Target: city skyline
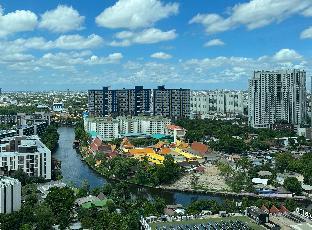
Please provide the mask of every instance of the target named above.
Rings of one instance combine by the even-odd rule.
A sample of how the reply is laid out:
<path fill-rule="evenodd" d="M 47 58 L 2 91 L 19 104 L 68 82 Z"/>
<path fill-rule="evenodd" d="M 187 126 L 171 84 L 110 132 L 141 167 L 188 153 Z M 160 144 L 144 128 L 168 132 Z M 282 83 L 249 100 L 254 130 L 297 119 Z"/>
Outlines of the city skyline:
<path fill-rule="evenodd" d="M 310 90 L 311 60 L 312 26 L 309 21 L 312 16 L 312 2 L 308 0 L 253 0 L 249 1 L 237 0 L 229 2 L 224 0 L 212 3 L 206 2 L 143 0 L 93 1 L 92 7 L 86 3 L 69 0 L 56 2 L 41 2 L 34 0 L 26 0 L 22 2 L 15 0 L 2 0 L 0 4 L 0 50 L 2 54 L 0 58 L 0 84 L 4 91 L 35 90 L 86 90 L 92 88 L 98 88 L 104 85 L 116 88 L 131 88 L 135 85 L 142 85 L 147 88 L 154 88 L 159 85 L 164 85 L 168 88 L 188 88 L 196 90 L 225 88 L 229 89 L 246 90 L 254 70 L 303 69 L 307 72 L 307 89 Z M 149 9 L 148 13 L 142 9 Z"/>

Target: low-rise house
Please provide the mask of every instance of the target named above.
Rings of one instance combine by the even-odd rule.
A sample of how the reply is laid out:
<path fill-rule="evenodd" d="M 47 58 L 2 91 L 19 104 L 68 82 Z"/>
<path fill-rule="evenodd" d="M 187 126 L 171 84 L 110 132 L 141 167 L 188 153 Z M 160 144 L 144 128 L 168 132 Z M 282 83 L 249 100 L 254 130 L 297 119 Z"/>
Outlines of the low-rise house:
<path fill-rule="evenodd" d="M 272 173 L 269 171 L 259 171 L 257 174 L 261 177 L 268 177 L 272 176 Z"/>
<path fill-rule="evenodd" d="M 204 173 L 205 171 L 205 167 L 201 166 L 198 167 L 193 170 L 197 173 Z"/>
<path fill-rule="evenodd" d="M 293 177 L 297 178 L 298 181 L 302 184 L 303 184 L 304 178 L 304 176 L 298 173 L 290 172 L 288 173 L 278 173 L 276 179 L 277 182 L 282 185 L 284 184 L 284 180 L 289 177 Z"/>
<path fill-rule="evenodd" d="M 44 200 L 48 194 L 50 189 L 54 187 L 62 188 L 68 186 L 64 183 L 59 181 L 53 181 L 43 184 L 38 185 L 37 189 L 42 193 L 42 197 Z"/>
<path fill-rule="evenodd" d="M 202 143 L 198 142 L 194 142 L 191 144 L 191 148 L 194 152 L 203 157 L 204 156 L 210 152 L 210 150 L 208 146 Z"/>
<path fill-rule="evenodd" d="M 309 197 L 312 196 L 312 186 L 310 185 L 303 184 L 302 187 L 303 191 L 307 194 L 308 194 Z"/>
<path fill-rule="evenodd" d="M 174 142 L 175 144 L 178 139 L 184 140 L 185 135 L 187 130 L 182 127 L 174 125 L 167 125 L 166 130 L 166 134 L 167 134 L 174 137 Z"/>
<path fill-rule="evenodd" d="M 252 181 L 254 184 L 258 184 L 267 185 L 268 183 L 268 179 L 254 178 L 253 177 Z"/>

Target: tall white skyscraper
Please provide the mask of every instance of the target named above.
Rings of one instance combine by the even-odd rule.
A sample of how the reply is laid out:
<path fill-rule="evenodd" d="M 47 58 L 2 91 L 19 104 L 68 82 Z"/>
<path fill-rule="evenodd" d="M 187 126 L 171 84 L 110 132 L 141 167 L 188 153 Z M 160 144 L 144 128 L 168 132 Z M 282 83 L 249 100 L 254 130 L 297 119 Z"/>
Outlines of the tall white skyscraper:
<path fill-rule="evenodd" d="M 270 128 L 274 123 L 281 122 L 286 122 L 297 127 L 306 122 L 306 72 L 304 71 L 293 69 L 295 70 L 261 71 L 255 71 L 252 78 L 249 81 L 249 109 L 248 107 L 249 124 L 255 128 Z"/>

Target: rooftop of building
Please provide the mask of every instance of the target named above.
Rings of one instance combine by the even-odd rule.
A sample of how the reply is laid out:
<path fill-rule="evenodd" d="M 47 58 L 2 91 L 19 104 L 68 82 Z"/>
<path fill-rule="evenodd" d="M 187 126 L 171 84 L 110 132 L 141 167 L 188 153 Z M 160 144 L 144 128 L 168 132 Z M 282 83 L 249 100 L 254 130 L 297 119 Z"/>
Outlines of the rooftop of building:
<path fill-rule="evenodd" d="M 18 179 L 13 178 L 4 176 L 0 176 L 0 187 L 3 187 L 9 185 L 13 185 L 19 183 L 20 183 Z"/>

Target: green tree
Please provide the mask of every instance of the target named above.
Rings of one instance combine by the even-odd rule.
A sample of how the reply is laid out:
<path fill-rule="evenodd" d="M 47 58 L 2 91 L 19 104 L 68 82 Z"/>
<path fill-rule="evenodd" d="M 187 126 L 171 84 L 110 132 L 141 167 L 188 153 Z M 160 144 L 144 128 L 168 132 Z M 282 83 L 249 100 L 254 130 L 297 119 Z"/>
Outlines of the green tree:
<path fill-rule="evenodd" d="M 276 155 L 275 159 L 276 165 L 276 169 L 280 172 L 284 172 L 285 170 L 289 170 L 289 167 L 291 163 L 294 159 L 292 155 L 289 153 L 280 153 Z"/>
<path fill-rule="evenodd" d="M 52 228 L 54 221 L 53 213 L 49 206 L 48 206 L 44 203 L 40 205 L 34 210 L 36 223 L 36 229 L 41 230 L 47 230 L 52 229 Z"/>
<path fill-rule="evenodd" d="M 77 195 L 78 198 L 87 196 L 90 192 L 90 185 L 88 181 L 87 180 L 83 180 L 82 185 L 78 190 Z"/>
<path fill-rule="evenodd" d="M 60 188 L 56 187 L 53 187 L 48 194 L 45 201 L 46 201 L 48 205 L 51 209 L 54 215 L 56 222 L 61 225 L 60 226 L 61 229 L 64 229 L 69 226 L 70 223 L 72 219 L 72 211 L 75 199 L 75 195 L 73 190 L 71 188 L 67 187 Z"/>
<path fill-rule="evenodd" d="M 292 212 L 295 211 L 295 210 L 298 206 L 298 204 L 296 200 L 292 199 L 287 199 L 285 202 L 285 206 L 288 210 Z"/>
<path fill-rule="evenodd" d="M 297 178 L 293 177 L 287 177 L 284 181 L 284 182 L 283 186 L 289 191 L 298 195 L 300 195 L 302 192 L 302 188 L 301 184 L 298 180 Z"/>
<path fill-rule="evenodd" d="M 250 161 L 247 157 L 241 157 L 236 164 L 238 168 L 241 168 L 244 172 L 248 172 L 252 166 L 251 162 Z"/>

